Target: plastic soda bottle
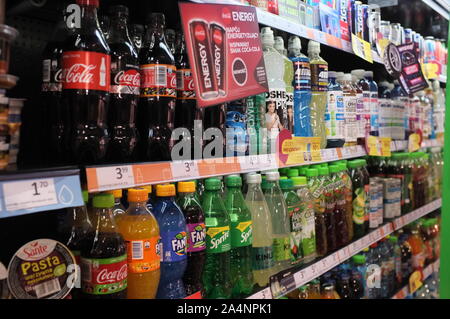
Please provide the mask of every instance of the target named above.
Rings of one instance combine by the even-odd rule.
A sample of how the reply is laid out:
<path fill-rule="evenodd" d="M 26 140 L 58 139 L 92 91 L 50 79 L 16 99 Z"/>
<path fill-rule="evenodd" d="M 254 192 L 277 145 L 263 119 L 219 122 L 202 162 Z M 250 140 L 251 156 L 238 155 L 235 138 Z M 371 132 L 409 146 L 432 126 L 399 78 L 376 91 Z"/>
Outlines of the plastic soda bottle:
<path fill-rule="evenodd" d="M 230 228 L 231 223 L 230 218 L 220 195 L 221 185 L 221 181 L 217 178 L 209 178 L 205 180 L 205 191 L 202 201 L 202 206 L 205 214 L 206 234 L 206 261 L 202 278 L 205 291 L 206 298 L 213 299 L 217 299 L 230 298 L 232 293 L 231 278 L 231 266 L 230 251 L 231 247 Z"/>
<path fill-rule="evenodd" d="M 147 191 L 142 188 L 134 188 L 128 190 L 128 198 L 129 206 L 125 214 L 116 219 L 119 231 L 124 238 L 127 246 L 128 284 L 127 299 L 154 299 L 156 295 L 160 278 L 160 258 L 159 244 L 160 236 L 158 223 L 152 213 L 147 210 L 146 205 L 148 197 Z"/>
<path fill-rule="evenodd" d="M 263 183 L 262 186 L 265 198 L 272 218 L 273 238 L 273 252 L 275 264 L 275 268 L 279 271 L 287 269 L 290 265 L 290 225 L 286 202 L 279 186 L 279 181 L 280 177 L 278 171 L 266 172 L 266 179 Z"/>
<path fill-rule="evenodd" d="M 346 162 L 342 162 L 338 164 L 339 166 L 339 171 L 338 176 L 342 181 L 343 185 L 342 186 L 344 190 L 346 203 L 346 211 L 347 225 L 348 237 L 349 243 L 353 238 L 353 209 L 352 186 L 352 182 L 347 170 L 347 166 Z"/>
<path fill-rule="evenodd" d="M 374 136 L 378 136 L 379 134 L 379 124 L 378 119 L 379 121 L 378 98 L 378 86 L 376 82 L 374 81 L 373 76 L 373 71 L 365 71 L 364 76 L 368 83 L 369 83 L 370 91 L 370 100 L 369 98 L 370 104 L 370 135 Z"/>
<path fill-rule="evenodd" d="M 113 215 L 117 222 L 118 217 L 119 217 L 124 214 L 125 214 L 125 208 L 121 202 L 122 194 L 122 189 L 119 189 L 115 190 L 106 192 L 109 193 L 113 195 L 114 197 L 114 202 Z"/>
<path fill-rule="evenodd" d="M 321 147 L 323 150 L 326 146 L 326 132 L 324 119 L 327 102 L 328 78 L 328 63 L 320 57 L 320 43 L 310 40 L 308 44 L 308 53 L 310 61 L 311 75 L 311 87 L 312 95 L 310 108 L 311 118 L 311 123 L 313 134 L 313 136 L 321 138 Z"/>
<path fill-rule="evenodd" d="M 343 180 L 339 177 L 340 167 L 337 165 L 330 165 L 329 167 L 330 175 L 332 182 L 331 186 L 334 191 L 335 203 L 334 214 L 334 218 L 336 237 L 336 244 L 338 248 L 345 246 L 349 243 L 348 224 L 346 210 L 345 188 L 344 187 Z"/>
<path fill-rule="evenodd" d="M 345 142 L 345 126 L 343 94 L 342 89 L 340 85 L 336 80 L 336 72 L 329 72 L 329 80 L 327 98 L 327 106 L 325 116 L 326 127 L 327 137 L 327 148 L 331 148 L 342 147 Z"/>
<path fill-rule="evenodd" d="M 230 216 L 231 222 L 231 227 L 230 231 L 231 239 L 231 268 L 232 290 L 232 298 L 238 298 L 250 294 L 253 288 L 252 259 L 252 219 L 251 213 L 246 204 L 241 191 L 242 181 L 240 175 L 230 175 L 225 178 L 225 183 L 227 188 L 225 200 L 225 206 Z"/>
<path fill-rule="evenodd" d="M 165 185 L 157 185 L 156 189 L 157 201 L 154 208 L 154 213 L 160 227 L 161 247 L 161 271 L 160 282 L 157 294 L 157 299 L 178 299 L 186 297 L 185 289 L 182 279 L 187 266 L 186 245 L 186 222 L 183 214 L 175 201 L 175 185 L 171 184 Z"/>
<path fill-rule="evenodd" d="M 262 287 L 268 286 L 270 276 L 274 273 L 273 246 L 272 221 L 270 212 L 261 189 L 261 174 L 249 174 L 246 179 L 248 186 L 248 191 L 246 195 L 246 203 L 251 212 L 253 224 L 252 261 L 253 277 L 254 283 Z"/>
<path fill-rule="evenodd" d="M 358 126 L 356 109 L 357 99 L 356 92 L 351 82 L 351 74 L 344 74 L 342 81 L 343 99 L 344 103 L 345 133 L 344 132 L 345 140 L 345 146 L 349 146 L 356 145 L 357 139 L 357 134 Z"/>
<path fill-rule="evenodd" d="M 188 182 L 178 182 L 178 198 L 177 202 L 182 210 L 186 220 L 187 232 L 187 267 L 183 277 L 183 280 L 186 291 L 186 295 L 190 296 L 198 293 L 203 294 L 202 275 L 206 258 L 206 235 L 205 216 L 202 208 L 196 193 L 196 186 L 195 182 L 190 181 Z"/>
<path fill-rule="evenodd" d="M 295 36 L 290 36 L 288 44 L 288 49 L 289 57 L 293 64 L 294 70 L 293 86 L 294 92 L 293 108 L 294 118 L 294 136 L 307 137 L 312 136 L 310 117 L 311 85 L 311 74 L 309 58 L 305 55 L 301 53 L 301 42 L 299 37 Z"/>

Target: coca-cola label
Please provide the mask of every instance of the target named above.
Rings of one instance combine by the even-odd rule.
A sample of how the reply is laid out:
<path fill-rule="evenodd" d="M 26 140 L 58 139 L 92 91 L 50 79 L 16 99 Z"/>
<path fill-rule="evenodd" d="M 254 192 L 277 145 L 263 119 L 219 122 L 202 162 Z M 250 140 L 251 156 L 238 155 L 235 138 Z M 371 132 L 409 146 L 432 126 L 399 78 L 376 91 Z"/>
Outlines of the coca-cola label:
<path fill-rule="evenodd" d="M 178 70 L 177 71 L 177 98 L 180 99 L 196 99 L 194 87 L 194 81 L 192 71 L 191 69 L 180 69 Z"/>
<path fill-rule="evenodd" d="M 44 59 L 43 62 L 43 71 L 42 88 L 42 92 L 60 92 L 62 89 L 62 71 L 61 66 L 58 61 L 59 60 L 53 59 Z"/>
<path fill-rule="evenodd" d="M 177 90 L 177 82 L 176 67 L 172 65 L 160 64 L 147 64 L 140 66 L 141 78 L 141 97 L 151 97 L 155 96 L 162 97 L 166 97 L 177 98 L 176 88 Z"/>
<path fill-rule="evenodd" d="M 110 93 L 115 94 L 125 94 L 140 95 L 140 75 L 138 67 L 134 67 L 136 68 L 131 68 L 127 70 L 121 70 L 117 72 L 112 71 L 111 78 L 112 82 L 111 83 Z"/>
<path fill-rule="evenodd" d="M 82 289 L 84 293 L 96 295 L 105 295 L 119 292 L 127 288 L 127 276 L 128 272 L 127 263 L 127 255 L 125 254 L 118 257 L 97 259 L 85 258 L 81 258 L 82 280 Z"/>
<path fill-rule="evenodd" d="M 85 51 L 68 51 L 63 53 L 62 60 L 62 73 L 63 89 L 89 90 L 106 91 L 110 91 L 110 56 L 102 53 Z"/>

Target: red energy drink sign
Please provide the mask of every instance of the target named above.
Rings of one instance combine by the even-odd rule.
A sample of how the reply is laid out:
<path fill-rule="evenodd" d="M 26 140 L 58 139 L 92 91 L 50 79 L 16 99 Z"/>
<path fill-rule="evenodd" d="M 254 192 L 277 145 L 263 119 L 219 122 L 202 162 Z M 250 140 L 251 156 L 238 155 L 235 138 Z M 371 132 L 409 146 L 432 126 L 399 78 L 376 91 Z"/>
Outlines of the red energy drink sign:
<path fill-rule="evenodd" d="M 259 28 L 255 8 L 248 6 L 208 4 L 179 3 L 189 59 L 192 68 L 198 107 L 205 107 L 239 99 L 269 91 L 259 33 Z"/>

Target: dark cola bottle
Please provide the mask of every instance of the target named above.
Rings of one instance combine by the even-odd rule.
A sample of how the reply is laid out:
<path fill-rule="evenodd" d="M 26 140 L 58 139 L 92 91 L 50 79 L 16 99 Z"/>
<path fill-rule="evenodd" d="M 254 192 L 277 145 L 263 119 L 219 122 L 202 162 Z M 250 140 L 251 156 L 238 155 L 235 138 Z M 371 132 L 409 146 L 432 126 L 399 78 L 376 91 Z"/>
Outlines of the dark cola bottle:
<path fill-rule="evenodd" d="M 41 92 L 42 110 L 39 115 L 41 116 L 40 122 L 42 126 L 40 131 L 43 136 L 40 141 L 47 141 L 46 148 L 43 148 L 43 160 L 45 165 L 52 166 L 63 165 L 65 160 L 65 155 L 68 154 L 68 141 L 64 140 L 66 131 L 70 128 L 69 112 L 66 105 L 61 103 L 62 81 L 62 67 L 61 60 L 65 38 L 66 39 L 74 29 L 69 27 L 64 18 L 64 13 L 61 9 L 61 14 L 50 40 L 47 44 L 43 52 L 42 59 L 42 83 Z"/>
<path fill-rule="evenodd" d="M 191 145 L 191 158 L 194 158 L 194 125 L 197 115 L 196 98 L 194 88 L 194 81 L 192 71 L 189 64 L 189 60 L 187 54 L 183 35 L 181 34 L 178 38 L 177 52 L 175 56 L 177 71 L 177 100 L 175 110 L 175 128 L 183 128 L 187 130 L 182 135 L 181 139 L 185 142 Z"/>
<path fill-rule="evenodd" d="M 119 5 L 110 7 L 109 11 L 111 23 L 111 27 L 109 33 L 108 44 L 111 50 L 111 79 L 110 98 L 108 126 L 111 137 L 108 150 L 108 161 L 113 162 L 130 162 L 136 159 L 137 129 L 135 124 L 136 116 L 137 104 L 139 100 L 140 88 L 140 78 L 138 56 L 129 36 L 127 24 L 129 13 L 127 7 Z"/>
<path fill-rule="evenodd" d="M 71 159 L 78 164 L 98 164 L 105 161 L 109 139 L 107 122 L 110 82 L 110 50 L 99 26 L 97 15 L 100 0 L 77 0 L 77 4 L 81 7 L 81 14 L 80 25 L 66 41 L 62 55 L 63 83 L 62 93 L 63 101 L 70 110 L 72 127 L 70 137 Z"/>
<path fill-rule="evenodd" d="M 139 24 L 132 24 L 130 28 L 130 33 L 131 39 L 136 50 L 139 55 L 139 53 L 143 45 L 144 35 L 144 26 Z"/>
<path fill-rule="evenodd" d="M 225 143 L 226 132 L 225 125 L 225 104 L 222 104 L 213 106 L 206 107 L 203 112 L 203 127 L 204 131 L 203 148 L 203 155 L 207 158 L 211 157 L 215 158 L 219 158 L 224 156 Z M 214 129 L 209 131 L 208 129 Z"/>
<path fill-rule="evenodd" d="M 166 42 L 164 30 L 165 24 L 165 18 L 163 14 L 159 13 L 151 13 L 151 22 L 148 28 L 150 32 L 146 37 L 150 43 L 143 48 L 140 53 L 141 89 L 140 100 L 138 110 L 138 126 L 140 137 L 139 156 L 141 160 L 158 161 L 164 161 L 171 160 L 171 153 L 172 145 L 171 136 L 174 125 L 174 112 L 176 97 L 176 70 L 174 58 Z"/>

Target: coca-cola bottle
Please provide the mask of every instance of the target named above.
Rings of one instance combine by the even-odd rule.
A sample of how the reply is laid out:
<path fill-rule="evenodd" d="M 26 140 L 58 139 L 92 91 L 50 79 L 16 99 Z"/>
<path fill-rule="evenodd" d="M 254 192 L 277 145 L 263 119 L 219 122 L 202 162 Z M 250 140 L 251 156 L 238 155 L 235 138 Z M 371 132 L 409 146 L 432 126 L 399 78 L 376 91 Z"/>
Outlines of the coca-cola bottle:
<path fill-rule="evenodd" d="M 225 139 L 226 135 L 225 122 L 225 104 L 219 104 L 221 105 L 216 105 L 205 108 L 203 114 L 203 128 L 205 132 L 205 137 L 206 137 L 203 141 L 204 157 L 223 157 L 224 155 Z M 220 146 L 219 147 L 219 142 L 215 141 L 217 135 L 221 135 L 222 139 Z M 211 128 L 214 129 L 214 134 L 210 134 L 206 131 Z"/>
<path fill-rule="evenodd" d="M 98 194 L 93 197 L 93 202 L 95 217 L 94 225 L 96 225 L 95 236 L 89 245 L 83 245 L 80 257 L 82 281 L 82 289 L 83 297 L 90 299 L 124 299 L 127 295 L 127 254 L 125 241 L 119 232 L 113 217 L 112 209 L 114 206 L 114 196 L 111 194 Z"/>
<path fill-rule="evenodd" d="M 165 34 L 166 41 L 170 50 L 174 56 L 176 53 L 176 35 L 175 30 L 171 29 L 166 29 Z"/>
<path fill-rule="evenodd" d="M 137 143 L 137 129 L 135 124 L 137 105 L 139 99 L 140 87 L 140 78 L 138 56 L 129 36 L 127 25 L 128 15 L 128 8 L 124 6 L 119 5 L 110 7 L 109 12 L 110 13 L 111 25 L 108 42 L 111 50 L 111 82 L 110 95 L 109 118 L 108 124 L 111 138 L 108 151 L 108 160 L 112 162 L 129 162 L 134 160 L 136 156 L 135 152 Z"/>
<path fill-rule="evenodd" d="M 139 53 L 143 45 L 144 35 L 144 29 L 143 25 L 137 24 L 132 24 L 130 28 L 130 33 L 131 39 L 136 50 L 139 55 Z"/>
<path fill-rule="evenodd" d="M 73 28 L 69 28 L 64 18 L 64 14 L 62 11 L 50 41 L 47 44 L 43 52 L 42 61 L 42 82 L 41 93 L 42 111 L 40 112 L 41 120 L 42 136 L 41 141 L 46 141 L 45 146 L 42 150 L 43 152 L 43 160 L 46 165 L 54 166 L 64 164 L 65 157 L 68 153 L 69 140 L 65 140 L 65 133 L 70 127 L 70 119 L 67 105 L 61 102 L 62 80 L 62 71 L 61 58 L 65 39 L 73 32 Z"/>
<path fill-rule="evenodd" d="M 99 26 L 97 15 L 100 0 L 77 0 L 77 4 L 81 7 L 80 27 L 66 40 L 62 56 L 63 80 L 63 86 L 62 90 L 63 102 L 70 109 L 72 126 L 70 140 L 71 158 L 78 164 L 97 164 L 105 161 L 109 139 L 107 122 L 110 82 L 110 50 Z"/>
<path fill-rule="evenodd" d="M 176 70 L 174 58 L 166 42 L 164 33 L 165 19 L 164 15 L 160 13 L 152 13 L 149 29 L 152 32 L 147 37 L 151 41 L 150 45 L 143 48 L 140 53 L 141 87 L 140 101 L 138 108 L 138 120 L 137 122 L 140 135 L 140 144 L 139 151 L 141 160 L 160 161 L 171 160 L 171 147 L 172 149 L 171 134 L 173 129 L 174 121 L 173 117 L 176 98 Z"/>

